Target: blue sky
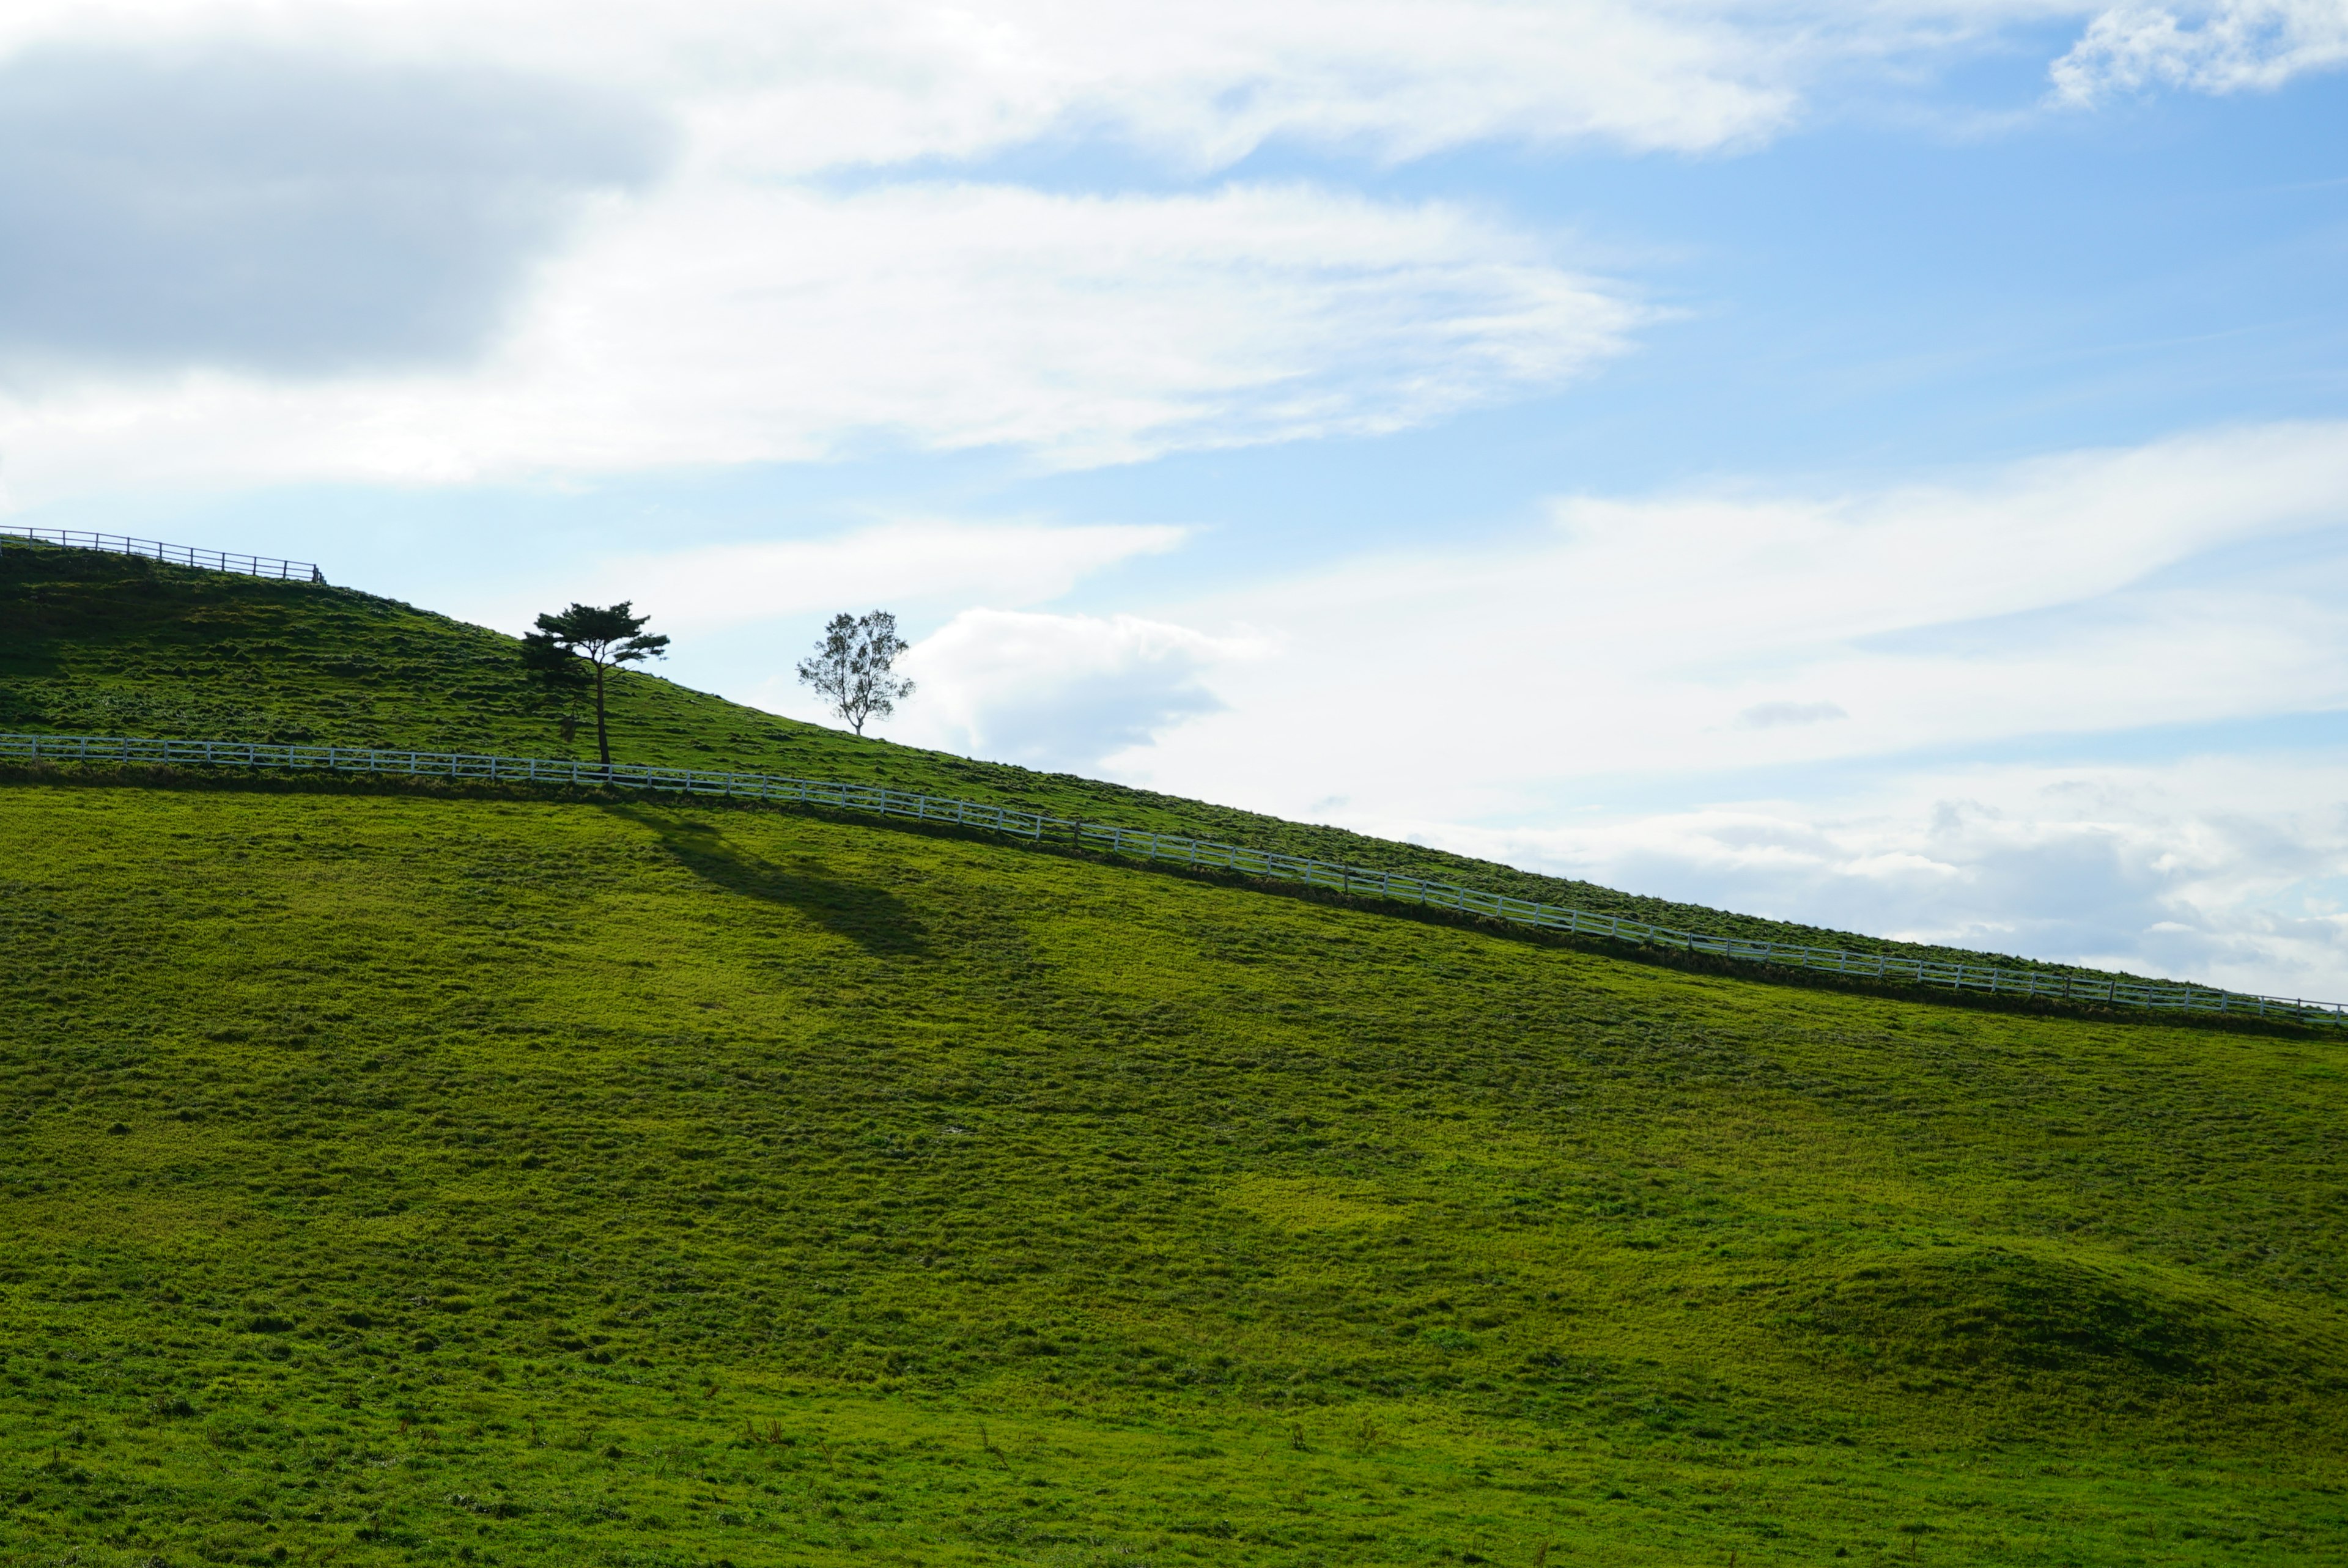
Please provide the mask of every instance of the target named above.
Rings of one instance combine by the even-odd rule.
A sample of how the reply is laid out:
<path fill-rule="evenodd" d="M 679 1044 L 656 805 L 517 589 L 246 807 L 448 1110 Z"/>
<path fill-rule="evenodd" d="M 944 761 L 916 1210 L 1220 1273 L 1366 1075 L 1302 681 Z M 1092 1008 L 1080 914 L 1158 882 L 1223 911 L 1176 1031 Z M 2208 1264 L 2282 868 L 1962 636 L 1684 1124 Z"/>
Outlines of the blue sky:
<path fill-rule="evenodd" d="M 1745 909 L 2311 995 L 2348 997 L 2348 3 L 2291 0 L 2179 7 L 1538 4 L 811 5 L 315 5 L 296 14 L 134 0 L 114 8 L 29 5 L 0 22 L 0 475 L 11 523 L 102 528 L 321 560 L 336 579 L 510 629 L 570 599 L 632 597 L 677 639 L 669 675 L 800 717 L 820 716 L 788 671 L 833 610 L 895 608 L 923 689 L 888 730 L 905 741 L 1105 775 Z"/>

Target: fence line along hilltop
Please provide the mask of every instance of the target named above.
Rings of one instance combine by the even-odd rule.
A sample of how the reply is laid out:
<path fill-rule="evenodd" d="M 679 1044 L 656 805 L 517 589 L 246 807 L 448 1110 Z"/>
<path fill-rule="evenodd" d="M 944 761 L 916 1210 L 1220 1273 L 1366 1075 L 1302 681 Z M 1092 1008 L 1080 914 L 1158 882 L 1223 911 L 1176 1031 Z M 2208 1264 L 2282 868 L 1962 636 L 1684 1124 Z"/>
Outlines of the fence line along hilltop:
<path fill-rule="evenodd" d="M 1734 959 L 2004 996 L 2247 1017 L 2348 1030 L 2348 1005 L 2232 991 L 2203 985 L 2150 982 L 2113 974 L 2043 971 L 1950 962 L 1704 933 L 1509 897 L 1447 883 L 1150 830 L 1056 817 L 990 804 L 839 781 L 562 760 L 306 744 L 0 733 L 0 760 L 191 765 L 606 786 L 819 806 L 922 822 L 961 825 L 1040 844 L 1056 844 L 1195 868 L 1218 870 L 1458 912 L 1569 935 L 1597 938 Z"/>
<path fill-rule="evenodd" d="M 4 549 L 8 539 L 16 538 L 59 547 L 146 557 L 172 564 L 247 576 L 323 584 L 326 580 L 316 564 L 79 530 L 33 528 L 16 525 L 0 525 L 0 549 Z"/>

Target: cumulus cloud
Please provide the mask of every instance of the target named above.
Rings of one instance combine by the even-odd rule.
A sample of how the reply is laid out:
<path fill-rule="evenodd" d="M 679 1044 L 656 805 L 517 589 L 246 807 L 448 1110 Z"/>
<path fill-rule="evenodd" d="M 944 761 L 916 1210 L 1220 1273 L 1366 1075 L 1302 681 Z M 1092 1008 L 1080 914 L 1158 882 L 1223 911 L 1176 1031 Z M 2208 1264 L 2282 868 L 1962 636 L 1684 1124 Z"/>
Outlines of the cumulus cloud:
<path fill-rule="evenodd" d="M 0 399 L 0 438 L 20 502 L 125 483 L 342 479 L 422 482 L 824 456 L 877 438 L 933 447 L 1026 446 L 1062 466 L 1117 461 L 1174 449 L 1393 429 L 1567 378 L 1621 349 L 1643 311 L 1620 291 L 1562 267 L 1540 241 L 1447 203 L 1385 203 L 1302 186 L 1232 186 L 1198 196 L 1067 197 L 1003 186 L 924 185 L 844 194 L 734 185 L 693 185 L 602 204 L 579 248 L 550 268 L 493 358 L 462 374 L 361 378 L 316 387 L 213 372 L 158 382 L 78 381 Z"/>
<path fill-rule="evenodd" d="M 186 55 L 54 49 L 29 51 L 0 65 L 0 363 L 20 384 L 54 362 L 152 368 L 207 364 L 296 375 L 469 359 L 487 346 L 528 279 L 530 266 L 558 243 L 584 191 L 644 184 L 660 165 L 665 138 L 657 118 L 624 99 L 512 73 L 479 68 L 396 67 L 219 47 Z"/>
<path fill-rule="evenodd" d="M 2348 65 L 2348 0 L 2230 0 L 2180 14 L 2162 6 L 2129 5 L 2105 10 L 2095 17 L 2077 44 L 2050 68 L 2058 97 L 2086 106 L 2116 93 L 2168 86 L 2214 94 L 2275 87 L 2301 74 Z"/>
<path fill-rule="evenodd" d="M 1261 645 L 1247 635 L 1212 636 L 1179 625 L 1126 615 L 1104 617 L 975 610 L 963 612 L 911 651 L 903 665 L 922 688 L 900 738 L 1043 768 L 1067 771 L 1092 768 L 1189 720 L 1226 705 L 1207 682 L 1213 671 L 1258 656 Z"/>

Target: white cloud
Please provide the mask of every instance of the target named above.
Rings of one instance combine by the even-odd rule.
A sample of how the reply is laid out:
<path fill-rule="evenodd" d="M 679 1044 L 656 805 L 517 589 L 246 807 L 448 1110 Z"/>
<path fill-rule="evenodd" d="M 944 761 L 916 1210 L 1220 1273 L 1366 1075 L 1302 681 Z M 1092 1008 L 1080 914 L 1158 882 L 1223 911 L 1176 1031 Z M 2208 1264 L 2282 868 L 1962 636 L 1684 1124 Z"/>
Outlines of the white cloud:
<path fill-rule="evenodd" d="M 2348 814 L 2340 807 L 2337 781 L 2346 756 L 2202 757 L 2159 764 L 1972 766 L 1914 770 L 1833 800 L 1748 802 L 1618 819 L 1593 825 L 1516 832 L 1417 824 L 1416 836 L 1447 848 L 1657 894 L 1897 938 L 2106 965 L 2290 996 L 2348 1000 Z"/>
<path fill-rule="evenodd" d="M 385 67 L 357 61 L 221 47 L 168 60 L 124 51 L 37 50 L 0 62 L 0 375 L 27 383 L 51 364 L 83 363 L 149 369 L 213 364 L 304 379 L 367 368 L 468 363 L 498 330 L 537 261 L 561 246 L 576 197 L 586 190 L 644 187 L 663 167 L 667 138 L 659 121 L 632 100 L 502 70 Z"/>
<path fill-rule="evenodd" d="M 910 742 L 1058 771 L 1091 768 L 1222 704 L 1204 682 L 1210 672 L 1260 656 L 1262 645 L 1246 635 L 1211 637 L 1185 627 L 1128 616 L 1098 617 L 973 610 L 962 614 L 909 652 L 902 667 L 921 683 L 915 704 L 892 733 Z"/>
<path fill-rule="evenodd" d="M 1849 718 L 1849 713 L 1838 704 L 1830 702 L 1793 702 L 1781 700 L 1759 703 L 1746 709 L 1737 715 L 1737 722 L 1748 727 L 1760 728 L 1816 723 Z"/>
<path fill-rule="evenodd" d="M 2161 82 L 2209 90 L 2264 84 L 2335 58 L 2339 0 L 2242 0 L 2188 8 L 2187 21 L 2153 5 L 2099 8 L 2070 0 L 1685 0 L 1663 5 L 1622 0 L 994 0 L 953 6 L 921 0 L 683 0 L 653 7 L 625 0 L 18 0 L 0 15 L 0 53 L 51 43 L 184 50 L 223 40 L 431 65 L 457 61 L 558 74 L 658 101 L 690 124 L 700 166 L 767 178 L 985 157 L 1054 138 L 1116 141 L 1191 172 L 1220 169 L 1282 139 L 1400 160 L 1482 142 L 1602 145 L 1632 151 L 1701 152 L 1760 144 L 1801 121 L 1812 98 L 1863 76 L 1910 87 L 1990 46 L 2009 27 L 2083 20 L 2088 31 L 2056 69 L 2062 90 L 2080 97 L 2114 84 Z"/>
<path fill-rule="evenodd" d="M 2348 65 L 2348 0 L 2229 0 L 2215 5 L 2188 9 L 2186 15 L 2157 5 L 2128 5 L 2105 10 L 2095 17 L 2077 44 L 2050 68 L 2058 97 L 2075 104 L 2090 104 L 2108 95 L 2161 86 L 2213 93 L 2273 88 L 2301 74 Z"/>
<path fill-rule="evenodd" d="M 1190 172 L 1220 169 L 1281 139 L 1401 160 L 1494 139 L 1531 145 L 1598 144 L 1632 151 L 1701 152 L 1760 144 L 1800 121 L 1813 95 L 1860 74 L 1911 84 L 1990 44 L 2010 26 L 2097 15 L 2094 6 L 2058 0 L 1695 0 L 1655 5 L 1623 0 L 1004 0 L 951 7 L 927 0 L 689 0 L 651 7 L 625 0 L 308 0 L 300 5 L 212 0 L 19 0 L 0 15 L 0 54 L 46 44 L 187 50 L 225 41 L 435 66 L 454 61 L 565 76 L 658 102 L 691 126 L 698 166 L 762 178 L 980 158 L 1055 138 L 1116 141 Z M 2250 0 L 2221 7 L 2198 29 L 2144 6 L 2104 12 L 2064 65 L 2066 83 L 2123 71 L 2193 85 L 2296 67 L 2320 51 L 2333 0 Z"/>
<path fill-rule="evenodd" d="M 1820 498 L 1715 496 L 1564 501 L 1555 528 L 1506 548 L 1372 558 L 1179 611 L 1185 623 L 1212 627 L 1221 616 L 1276 632 L 1287 652 L 1250 674 L 1245 702 L 1155 747 L 1145 771 L 1163 785 L 1290 810 L 1375 778 L 1403 815 L 1465 821 L 1534 809 L 1571 780 L 1810 763 L 2049 732 L 2099 731 L 2348 703 L 2348 630 L 2303 572 L 2194 585 L 2144 579 L 2160 569 L 2263 537 L 2348 522 L 2348 425 L 2311 424 L 2240 430 L 2021 465 L 1966 484 Z M 1827 692 L 1849 718 L 1830 723 L 1755 725 L 1738 718 L 1759 706 L 1818 702 Z M 1447 744 L 1396 753 L 1380 715 L 1401 711 L 1444 730 Z"/>
<path fill-rule="evenodd" d="M 1371 5 L 1302 0 L 1272 7 L 1214 0 L 1189 5 L 1032 0 L 951 14 L 913 6 L 877 7 L 842 52 L 891 60 L 893 79 L 789 81 L 738 108 L 725 144 L 735 157 L 767 163 L 782 149 L 838 149 L 839 127 L 883 146 L 966 155 L 1074 126 L 1107 131 L 1196 169 L 1225 166 L 1277 138 L 1357 147 L 1384 158 L 1406 158 L 1495 138 L 1537 142 L 1595 139 L 1639 149 L 1698 150 L 1763 137 L 1787 125 L 1797 103 L 1787 41 L 1715 15 L 1591 0 L 1565 4 L 1495 0 L 1387 0 Z"/>
<path fill-rule="evenodd" d="M 1015 605 L 1045 602 L 1064 595 L 1087 576 L 1128 559 L 1172 550 L 1184 539 L 1184 530 L 1169 526 L 1093 525 L 907 519 L 819 538 L 733 543 L 608 557 L 580 570 L 566 564 L 567 594 L 592 603 L 625 600 L 661 607 L 663 627 L 688 634 L 883 601 L 895 609 L 958 608 L 974 599 Z M 525 630 L 547 589 L 532 585 L 475 612 L 489 624 Z"/>
<path fill-rule="evenodd" d="M 1537 141 L 1596 139 L 1638 149 L 1703 149 L 1765 137 L 1792 118 L 1803 77 L 1815 57 L 1912 31 L 1881 15 L 1822 22 L 1820 9 L 1637 5 L 1623 0 L 1298 0 L 1274 6 L 1209 0 L 1177 7 L 1145 0 L 1000 0 L 950 7 L 921 0 L 703 0 L 651 7 L 631 3 L 452 0 L 258 5 L 160 0 L 22 0 L 0 24 L 0 48 L 59 38 L 159 46 L 223 36 L 407 59 L 471 58 L 613 83 L 690 109 L 708 157 L 768 173 L 977 157 L 1057 134 L 1108 135 L 1193 169 L 1222 167 L 1277 137 L 1349 145 L 1400 158 L 1494 138 Z"/>
<path fill-rule="evenodd" d="M 1388 202 L 1299 184 L 1082 196 L 935 178 L 939 166 L 1034 146 L 1137 149 L 1176 175 L 1210 172 L 1282 138 L 1392 160 L 1496 140 L 1697 152 L 1757 144 L 1798 118 L 1806 92 L 1830 77 L 1958 58 L 2013 22 L 2085 13 L 2043 0 L 1945 0 L 1941 5 L 1634 5 L 1620 0 L 1296 0 L 1282 5 L 1007 0 L 971 8 L 906 0 L 839 3 L 381 0 L 216 4 L 182 0 L 27 0 L 0 11 L 0 59 L 120 57 L 120 79 L 177 80 L 222 50 L 319 77 L 270 101 L 327 102 L 341 60 L 396 77 L 505 83 L 522 97 L 578 92 L 677 127 L 680 149 L 657 189 L 556 206 L 565 219 L 463 273 L 470 313 L 422 315 L 469 356 L 465 367 L 387 374 L 398 346 L 306 343 L 300 362 L 350 371 L 329 382 L 224 370 L 292 362 L 243 343 L 191 358 L 107 340 L 122 374 L 67 362 L 20 367 L 0 398 L 0 457 L 18 504 L 141 487 L 345 481 L 429 484 L 824 457 L 872 444 L 1026 449 L 1066 467 L 1179 450 L 1395 430 L 1555 386 L 1623 351 L 1648 313 L 1628 285 L 1583 277 L 1550 238 L 1451 204 Z M 2163 33 L 2137 13 L 2110 13 L 2065 67 L 2081 83 L 2128 76 L 2218 87 L 2332 57 L 2339 1 L 2286 0 Z M 297 107 L 253 145 L 341 148 Z M 129 256 L 98 234 L 63 235 L 64 254 L 107 253 L 141 277 L 179 259 Z M 350 266 L 310 268 L 289 252 L 255 275 L 351 281 Z M 520 264 L 560 230 L 570 249 L 531 269 Z M 312 187 L 340 190 L 333 169 L 302 165 Z"/>
<path fill-rule="evenodd" d="M 2212 772 L 2168 805 L 2153 784 L 2105 770 L 2014 770 L 1993 789 L 1927 759 L 2028 743 L 2348 708 L 2348 425 L 2310 424 L 2228 431 L 2016 466 L 1962 484 L 1828 497 L 1715 496 L 1563 502 L 1556 529 L 1506 548 L 1371 559 L 1169 613 L 1188 626 L 1254 626 L 1278 649 L 1236 678 L 1210 669 L 1202 679 L 1224 705 L 1111 761 L 1117 777 L 1293 816 L 1330 813 L 1363 830 L 1474 845 L 1520 844 L 1620 884 L 1882 930 L 1941 933 L 2011 921 L 2013 946 L 2293 972 L 2317 938 L 2265 902 L 2264 883 L 2223 879 L 2241 841 L 2273 845 L 2260 876 L 2316 875 L 2331 854 L 2315 769 L 2288 803 L 2227 815 L 2225 779 Z M 1935 838 L 1935 802 L 1990 799 L 2006 827 L 1972 824 L 1959 854 Z M 2085 878 L 2110 883 L 2104 917 L 2057 919 Z M 1830 781 L 1856 771 L 1895 782 L 1852 804 Z M 1684 801 L 1745 801 L 1799 777 L 1806 797 L 1696 810 Z M 2114 803 L 2098 817 L 2060 790 L 2098 789 Z M 2298 539 L 2281 565 L 2260 553 L 2287 536 Z"/>
<path fill-rule="evenodd" d="M 145 482 L 267 483 L 330 478 L 420 483 L 821 456 L 877 436 L 946 449 L 1004 443 L 1066 466 L 1121 460 L 1171 449 L 1393 429 L 1564 379 L 1619 349 L 1642 312 L 1615 291 L 1564 271 L 1536 240 L 1446 203 L 1386 204 L 1303 187 L 1228 187 L 1202 196 L 1059 197 L 1012 187 L 915 186 L 847 195 L 699 184 L 642 201 L 610 198 L 584 246 L 551 270 L 502 351 L 476 372 L 296 385 L 213 373 L 53 384 L 0 398 L 0 448 L 18 502 Z"/>

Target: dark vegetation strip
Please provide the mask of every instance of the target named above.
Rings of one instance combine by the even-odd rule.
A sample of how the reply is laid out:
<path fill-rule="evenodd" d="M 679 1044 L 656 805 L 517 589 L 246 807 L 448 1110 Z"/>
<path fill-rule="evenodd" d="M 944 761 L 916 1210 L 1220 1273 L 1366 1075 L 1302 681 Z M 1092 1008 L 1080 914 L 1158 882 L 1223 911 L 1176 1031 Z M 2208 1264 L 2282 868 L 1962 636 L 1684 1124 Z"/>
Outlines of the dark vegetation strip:
<path fill-rule="evenodd" d="M 1712 934 L 1520 898 L 1384 870 L 1344 865 L 1153 830 L 1063 818 L 992 804 L 834 780 L 535 758 L 289 743 L 0 734 L 0 759 L 239 767 L 629 789 L 807 805 L 963 827 L 1209 871 L 1224 871 L 1348 895 L 1437 908 L 1572 937 L 1591 937 L 1731 960 L 2037 1000 L 2091 1003 L 2348 1028 L 2348 1007 L 2192 986 L 2151 985 L 2112 975 L 2053 974 Z"/>

